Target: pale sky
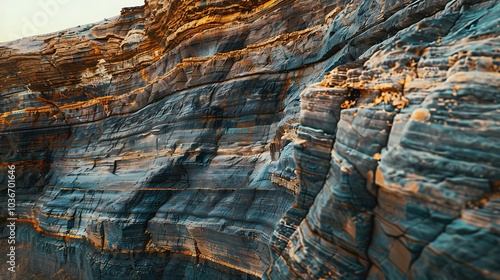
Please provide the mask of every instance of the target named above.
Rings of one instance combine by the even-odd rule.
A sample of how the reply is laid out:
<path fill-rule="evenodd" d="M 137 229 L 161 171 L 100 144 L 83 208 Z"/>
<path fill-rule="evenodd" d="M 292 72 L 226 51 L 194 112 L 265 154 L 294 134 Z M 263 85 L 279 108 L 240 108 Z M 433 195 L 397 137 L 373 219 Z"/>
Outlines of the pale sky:
<path fill-rule="evenodd" d="M 77 26 L 104 20 L 106 18 L 118 16 L 122 7 L 126 7 L 139 6 L 144 4 L 144 0 L 0 0 L 0 42 L 9 41 L 24 37 L 28 37 L 34 35 L 50 33 Z"/>

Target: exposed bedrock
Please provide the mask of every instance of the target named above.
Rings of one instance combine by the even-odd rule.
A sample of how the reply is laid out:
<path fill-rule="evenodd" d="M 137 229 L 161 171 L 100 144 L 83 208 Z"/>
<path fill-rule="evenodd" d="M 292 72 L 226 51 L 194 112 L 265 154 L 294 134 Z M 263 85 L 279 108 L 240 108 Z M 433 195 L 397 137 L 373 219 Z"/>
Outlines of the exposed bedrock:
<path fill-rule="evenodd" d="M 441 11 L 399 32 L 360 56 L 356 62 L 338 66 L 318 84 L 308 87 L 301 95 L 302 102 L 298 144 L 295 153 L 300 192 L 292 211 L 307 213 L 298 225 L 290 218 L 297 228 L 285 243 L 281 234 L 279 255 L 265 275 L 270 278 L 342 279 L 498 279 L 500 272 L 495 260 L 499 254 L 498 183 L 500 172 L 498 139 L 500 135 L 498 94 L 500 86 L 499 27 L 493 15 L 500 11 L 497 2 L 485 2 L 473 5 L 452 1 Z"/>
<path fill-rule="evenodd" d="M 145 6 L 123 9 L 120 16 L 103 22 L 0 45 L 0 140 L 2 168 L 16 164 L 19 254 L 26 274 L 51 278 L 102 279 L 297 279 L 375 279 L 498 278 L 499 232 L 498 210 L 500 171 L 499 40 L 498 1 L 246 1 L 188 1 L 146 0 Z M 3 190 L 0 203 L 5 210 L 7 199 Z M 6 188 L 7 176 L 2 172 L 1 188 Z"/>

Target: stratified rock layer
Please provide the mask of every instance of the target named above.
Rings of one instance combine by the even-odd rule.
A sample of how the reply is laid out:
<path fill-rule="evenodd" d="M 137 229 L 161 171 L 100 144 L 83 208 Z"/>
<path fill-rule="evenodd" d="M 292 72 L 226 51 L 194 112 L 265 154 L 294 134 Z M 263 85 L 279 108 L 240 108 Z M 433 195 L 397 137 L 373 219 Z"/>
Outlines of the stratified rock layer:
<path fill-rule="evenodd" d="M 16 164 L 18 213 L 22 225 L 18 231 L 19 250 L 26 275 L 84 279 L 252 279 L 256 278 L 289 279 L 372 279 L 500 278 L 496 260 L 500 246 L 498 214 L 500 107 L 497 102 L 500 85 L 498 1 L 323 1 L 183 1 L 149 0 L 141 7 L 123 9 L 119 17 L 95 24 L 0 45 L 0 143 L 3 171 L 8 164 Z M 2 189 L 8 179 L 2 174 Z M 5 205 L 4 191 L 0 203 Z"/>
<path fill-rule="evenodd" d="M 440 11 L 403 30 L 361 55 L 357 61 L 337 67 L 318 84 L 309 87 L 301 94 L 302 106 L 298 139 L 300 144 L 296 149 L 297 171 L 301 192 L 292 210 L 299 209 L 301 214 L 307 213 L 300 223 L 286 217 L 284 222 L 293 221 L 297 228 L 284 243 L 281 233 L 276 261 L 265 274 L 272 279 L 312 279 L 499 279 L 500 271 L 496 262 L 500 246 L 498 207 L 500 168 L 498 140 L 500 136 L 500 107 L 498 103 L 500 84 L 500 29 L 495 14 L 500 12 L 497 2 L 486 2 L 473 5 L 453 1 Z M 412 15 L 431 5 L 422 2 L 406 7 L 397 13 Z"/>

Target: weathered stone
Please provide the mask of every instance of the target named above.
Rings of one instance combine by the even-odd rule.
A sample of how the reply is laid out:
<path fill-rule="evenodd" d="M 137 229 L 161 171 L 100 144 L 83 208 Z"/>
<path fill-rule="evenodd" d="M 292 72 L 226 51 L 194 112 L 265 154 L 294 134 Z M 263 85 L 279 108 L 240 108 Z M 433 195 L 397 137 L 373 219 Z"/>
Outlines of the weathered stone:
<path fill-rule="evenodd" d="M 19 264 L 22 275 L 64 279 L 295 279 L 436 279 L 499 279 L 497 260 L 499 239 L 498 202 L 500 171 L 498 90 L 500 86 L 498 1 L 294 1 L 193 1 L 147 0 L 144 6 L 123 9 L 120 16 L 100 23 L 0 44 L 0 146 L 3 171 L 8 164 L 16 164 Z M 2 192 L 0 203 L 6 209 L 6 195 Z M 0 184 L 6 186 L 7 176 L 2 172 Z"/>
<path fill-rule="evenodd" d="M 498 191 L 496 184 L 500 171 L 494 138 L 498 131 L 498 98 L 499 78 L 497 50 L 499 29 L 491 25 L 490 13 L 498 10 L 498 4 L 486 2 L 470 6 L 463 3 L 440 4 L 421 1 L 396 11 L 386 22 L 408 17 L 390 28 L 409 27 L 359 56 L 362 67 L 350 63 L 334 69 L 320 84 L 334 90 L 355 93 L 353 101 L 345 102 L 340 117 L 324 115 L 320 106 L 316 109 L 323 120 L 311 121 L 310 100 L 323 98 L 323 92 L 306 90 L 302 97 L 301 125 L 324 130 L 331 122 L 336 129 L 329 172 L 321 191 L 315 184 L 311 191 L 318 194 L 305 217 L 265 276 L 271 278 L 358 279 L 367 277 L 376 279 L 497 278 L 498 272 L 490 261 L 499 241 L 494 209 L 484 205 L 493 205 Z M 392 32 L 377 25 L 368 31 L 379 34 Z M 301 191 L 307 193 L 312 181 L 300 183 Z M 300 142 L 302 146 L 318 145 L 310 140 Z M 478 216 L 472 214 L 479 205 L 481 212 Z M 371 39 L 365 39 L 371 44 L 376 43 Z M 298 158 L 297 167 L 303 162 Z M 423 16 L 421 21 L 414 19 Z"/>

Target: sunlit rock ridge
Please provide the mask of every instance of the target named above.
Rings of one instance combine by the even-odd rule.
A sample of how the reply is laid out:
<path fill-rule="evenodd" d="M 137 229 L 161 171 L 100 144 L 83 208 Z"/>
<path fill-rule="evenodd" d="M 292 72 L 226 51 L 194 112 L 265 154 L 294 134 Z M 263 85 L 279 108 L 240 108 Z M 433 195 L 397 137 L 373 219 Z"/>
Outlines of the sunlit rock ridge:
<path fill-rule="evenodd" d="M 120 16 L 102 22 L 0 44 L 0 105 L 1 209 L 7 209 L 7 165 L 16 165 L 18 280 L 26 276 L 48 279 L 499 279 L 500 233 L 500 44 L 500 1 L 308 0 L 267 0 L 203 1 L 146 0 L 143 6 L 123 9 Z M 2 210 L 0 217 L 5 225 L 8 212 Z M 4 224 L 1 235 L 9 235 Z"/>

